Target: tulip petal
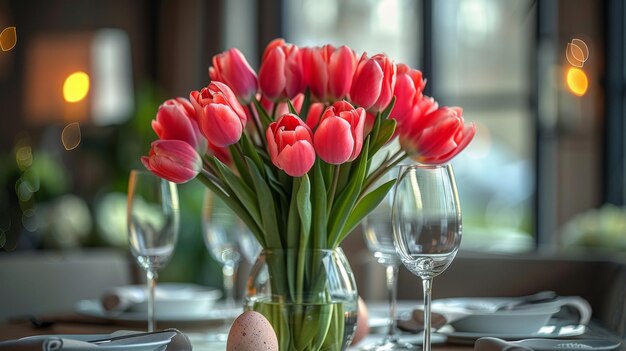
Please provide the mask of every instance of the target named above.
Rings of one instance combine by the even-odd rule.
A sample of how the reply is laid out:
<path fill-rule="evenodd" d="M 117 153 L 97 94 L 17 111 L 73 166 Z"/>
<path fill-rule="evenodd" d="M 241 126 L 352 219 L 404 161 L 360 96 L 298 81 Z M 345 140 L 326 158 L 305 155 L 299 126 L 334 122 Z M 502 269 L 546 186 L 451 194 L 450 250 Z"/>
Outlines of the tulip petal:
<path fill-rule="evenodd" d="M 381 85 L 384 77 L 383 70 L 376 61 L 370 59 L 358 65 L 362 66 L 356 74 L 351 85 L 350 96 L 351 101 L 360 106 L 366 109 L 368 109 L 375 104 L 381 93 Z"/>
<path fill-rule="evenodd" d="M 307 173 L 312 167 L 315 161 L 315 149 L 309 142 L 303 141 L 297 141 L 295 144 L 286 146 L 280 153 L 277 158 L 277 166 L 283 170 L 289 175 L 295 177 L 300 177 Z"/>
<path fill-rule="evenodd" d="M 203 133 L 211 143 L 220 147 L 224 147 L 236 143 L 241 137 L 243 130 L 243 126 L 237 114 L 227 105 L 215 104 L 210 104 L 204 107 L 204 111 L 205 119 L 200 126 Z"/>
<path fill-rule="evenodd" d="M 343 118 L 333 116 L 323 119 L 318 127 L 314 136 L 314 145 L 317 153 L 321 159 L 330 164 L 341 164 L 347 161 L 352 154 L 355 142 L 352 135 L 350 124 Z"/>
<path fill-rule="evenodd" d="M 266 97 L 272 100 L 276 100 L 278 98 L 285 88 L 286 83 L 285 74 L 285 55 L 282 49 L 277 47 L 267 53 L 261 66 L 259 73 L 259 82 L 261 90 Z"/>

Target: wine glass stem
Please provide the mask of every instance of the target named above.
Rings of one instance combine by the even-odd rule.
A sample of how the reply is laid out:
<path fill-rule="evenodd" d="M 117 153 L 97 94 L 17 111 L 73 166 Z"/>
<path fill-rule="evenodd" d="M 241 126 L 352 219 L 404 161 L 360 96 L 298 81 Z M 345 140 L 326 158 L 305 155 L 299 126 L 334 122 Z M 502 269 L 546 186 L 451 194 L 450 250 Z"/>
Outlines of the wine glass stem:
<path fill-rule="evenodd" d="M 237 262 L 226 262 L 222 268 L 223 274 L 223 282 L 226 298 L 226 305 L 229 309 L 235 307 L 234 289 L 237 267 L 238 266 Z"/>
<path fill-rule="evenodd" d="M 432 278 L 423 278 L 423 282 L 424 308 L 424 334 L 423 351 L 431 351 L 431 302 L 432 282 Z"/>
<path fill-rule="evenodd" d="M 156 285 L 157 275 L 156 271 L 148 270 L 147 273 L 147 278 L 148 300 L 148 332 L 154 332 L 156 328 L 155 313 L 155 291 Z"/>
<path fill-rule="evenodd" d="M 388 293 L 389 311 L 388 330 L 384 340 L 382 344 L 393 343 L 397 341 L 396 329 L 397 325 L 396 315 L 397 311 L 397 281 L 399 268 L 398 265 L 388 265 L 386 268 L 386 282 Z"/>

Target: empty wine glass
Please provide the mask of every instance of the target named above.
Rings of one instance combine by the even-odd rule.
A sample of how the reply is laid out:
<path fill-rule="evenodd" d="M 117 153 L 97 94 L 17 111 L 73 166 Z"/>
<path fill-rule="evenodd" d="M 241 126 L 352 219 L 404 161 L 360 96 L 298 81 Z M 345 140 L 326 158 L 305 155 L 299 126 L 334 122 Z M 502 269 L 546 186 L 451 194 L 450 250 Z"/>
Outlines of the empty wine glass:
<path fill-rule="evenodd" d="M 214 195 L 211 191 L 207 190 L 205 195 L 202 213 L 202 228 L 205 244 L 211 255 L 222 267 L 223 281 L 226 298 L 226 305 L 229 309 L 235 307 L 234 290 L 235 279 L 239 263 L 242 259 L 242 254 L 249 262 L 253 262 L 260 251 L 260 246 L 245 224 L 218 196 Z"/>
<path fill-rule="evenodd" d="M 388 294 L 389 311 L 388 313 L 387 332 L 383 339 L 379 342 L 372 344 L 365 345 L 361 350 L 375 350 L 379 351 L 386 350 L 414 350 L 415 346 L 409 343 L 400 341 L 398 335 L 397 330 L 396 309 L 397 283 L 399 266 L 401 262 L 395 248 L 393 240 L 392 214 L 393 194 L 393 188 L 378 206 L 371 212 L 367 215 L 362 223 L 365 241 L 370 252 L 376 257 L 378 262 L 386 267 L 386 283 Z M 378 181 L 376 185 L 380 185 L 396 177 L 399 168 L 389 172 Z"/>
<path fill-rule="evenodd" d="M 156 327 L 155 321 L 154 298 L 158 271 L 168 263 L 173 253 L 177 240 L 179 224 L 179 205 L 176 185 L 147 171 L 132 170 L 130 174 L 128 192 L 127 221 L 130 248 L 140 267 L 146 271 L 148 295 L 148 331 L 153 332 Z"/>
<path fill-rule="evenodd" d="M 424 351 L 431 351 L 430 335 L 431 331 L 431 295 L 433 278 L 443 272 L 452 262 L 458 250 L 461 240 L 462 225 L 460 205 L 452 167 L 448 165 L 413 165 L 401 167 L 399 178 L 396 185 L 392 214 L 393 221 L 394 243 L 401 260 L 408 270 L 422 279 L 424 296 Z"/>

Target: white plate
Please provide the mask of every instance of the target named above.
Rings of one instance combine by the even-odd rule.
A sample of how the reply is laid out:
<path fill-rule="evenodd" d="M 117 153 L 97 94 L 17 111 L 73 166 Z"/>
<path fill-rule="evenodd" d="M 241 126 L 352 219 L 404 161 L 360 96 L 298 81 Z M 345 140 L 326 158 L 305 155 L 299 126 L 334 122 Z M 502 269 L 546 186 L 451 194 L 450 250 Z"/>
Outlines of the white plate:
<path fill-rule="evenodd" d="M 173 310 L 164 312 L 155 311 L 157 321 L 166 322 L 197 322 L 222 321 L 235 318 L 243 312 L 243 307 L 230 308 L 217 304 L 211 308 L 206 310 L 200 310 L 193 313 L 184 310 L 180 311 Z M 104 310 L 99 300 L 94 299 L 88 300 L 81 300 L 74 306 L 77 313 L 87 316 L 120 321 L 138 322 L 147 320 L 147 313 L 142 311 L 135 312 L 133 311 L 113 312 Z"/>
<path fill-rule="evenodd" d="M 202 311 L 209 310 L 221 296 L 221 291 L 217 289 L 194 284 L 178 283 L 161 283 L 156 287 L 155 296 L 155 309 L 165 314 L 177 314 L 182 313 L 189 314 L 202 313 Z M 146 313 L 147 309 L 147 294 L 145 285 L 130 285 L 112 288 L 101 298 L 104 306 L 108 306 L 107 310 L 119 312 L 141 312 Z"/>
<path fill-rule="evenodd" d="M 438 330 L 438 333 L 448 336 L 448 342 L 465 343 L 472 343 L 479 338 L 484 337 L 494 337 L 506 340 L 517 340 L 533 338 L 560 338 L 576 336 L 584 334 L 586 330 L 586 325 L 564 325 L 564 321 L 557 319 L 552 319 L 548 324 L 542 327 L 535 333 L 507 333 L 503 334 L 493 333 L 482 333 L 460 332 L 455 331 L 450 325 L 446 326 Z"/>

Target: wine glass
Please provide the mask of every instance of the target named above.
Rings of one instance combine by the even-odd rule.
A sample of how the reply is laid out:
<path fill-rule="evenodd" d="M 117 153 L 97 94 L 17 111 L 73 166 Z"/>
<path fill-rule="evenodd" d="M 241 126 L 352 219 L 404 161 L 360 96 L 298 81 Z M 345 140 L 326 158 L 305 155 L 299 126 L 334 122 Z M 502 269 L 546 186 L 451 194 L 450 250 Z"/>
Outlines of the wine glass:
<path fill-rule="evenodd" d="M 235 308 L 234 289 L 235 280 L 238 267 L 243 255 L 249 262 L 253 262 L 260 251 L 260 246 L 245 224 L 219 197 L 206 189 L 202 213 L 202 228 L 205 244 L 211 255 L 222 267 L 223 281 L 226 298 L 226 304 L 227 308 Z"/>
<path fill-rule="evenodd" d="M 130 172 L 128 194 L 127 222 L 130 248 L 140 267 L 146 271 L 148 295 L 148 331 L 152 333 L 156 329 L 155 318 L 154 298 L 158 271 L 168 263 L 173 253 L 177 239 L 179 224 L 179 206 L 177 189 L 175 184 L 146 171 L 134 170 Z"/>
<path fill-rule="evenodd" d="M 383 339 L 377 343 L 365 345 L 361 350 L 374 350 L 378 351 L 387 350 L 414 350 L 415 346 L 409 343 L 400 341 L 397 332 L 396 307 L 397 286 L 398 272 L 400 263 L 400 259 L 396 251 L 393 240 L 392 215 L 393 193 L 393 188 L 378 206 L 371 212 L 367 215 L 362 223 L 364 236 L 368 249 L 376 257 L 378 262 L 386 267 L 386 283 L 388 294 L 389 311 L 388 313 L 387 332 Z M 399 168 L 395 168 L 396 172 L 390 171 L 375 184 L 377 186 L 393 179 L 396 175 Z"/>
<path fill-rule="evenodd" d="M 424 296 L 424 351 L 431 351 L 430 335 L 431 331 L 431 302 L 432 282 L 433 278 L 443 272 L 452 262 L 458 250 L 461 240 L 462 225 L 460 205 L 452 167 L 448 165 L 412 165 L 400 167 L 400 175 L 396 186 L 392 212 L 394 239 L 394 243 L 401 260 L 408 270 L 422 279 Z"/>

